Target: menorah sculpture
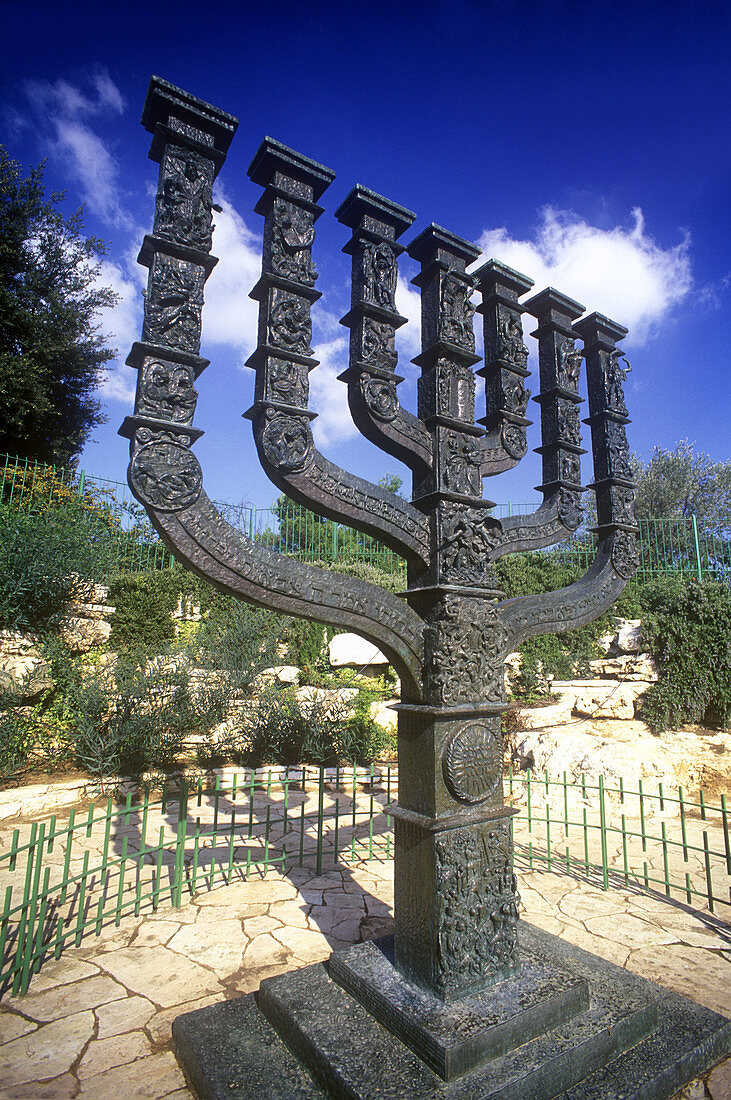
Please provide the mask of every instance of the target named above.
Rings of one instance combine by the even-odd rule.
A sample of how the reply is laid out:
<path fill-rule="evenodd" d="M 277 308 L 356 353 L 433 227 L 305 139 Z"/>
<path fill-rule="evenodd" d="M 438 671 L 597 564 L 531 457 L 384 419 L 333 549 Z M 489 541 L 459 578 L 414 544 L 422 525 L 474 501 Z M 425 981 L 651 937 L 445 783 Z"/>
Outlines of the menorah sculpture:
<path fill-rule="evenodd" d="M 592 621 L 616 599 L 637 567 L 623 380 L 622 326 L 550 288 L 521 303 L 533 282 L 493 259 L 471 276 L 466 269 L 481 254 L 473 245 L 432 223 L 405 250 L 418 264 L 422 311 L 418 416 L 399 405 L 395 331 L 406 322 L 395 307 L 400 237 L 415 221 L 412 212 L 358 185 L 335 213 L 353 234 L 343 250 L 352 256 L 352 302 L 342 322 L 350 331 L 349 365 L 342 375 L 353 420 L 366 438 L 408 466 L 414 478 L 411 503 L 332 464 L 314 447 L 307 376 L 318 364 L 312 356 L 311 307 L 319 297 L 313 251 L 320 198 L 335 174 L 267 137 L 253 159 L 248 176 L 264 190 L 256 209 L 264 218 L 263 273 L 250 295 L 259 302 L 258 346 L 247 363 L 255 372 L 254 403 L 248 412 L 261 464 L 275 485 L 298 503 L 378 538 L 407 559 L 408 588 L 399 596 L 366 582 L 297 561 L 255 543 L 226 522 L 202 490 L 202 471 L 194 453 L 195 379 L 209 363 L 199 355 L 204 284 L 212 269 L 212 186 L 237 127 L 235 118 L 153 77 L 142 116 L 160 169 L 153 235 L 145 237 L 139 259 L 149 270 L 143 334 L 127 361 L 140 372 L 135 410 L 120 429 L 130 440 L 129 484 L 165 543 L 185 565 L 221 589 L 255 604 L 356 631 L 382 648 L 401 676 L 402 700 L 398 708 L 399 797 L 391 811 L 395 825 L 395 927 L 393 964 L 373 947 L 332 957 L 329 972 L 446 1082 L 588 1010 L 587 981 L 536 947 L 518 956 L 518 892 L 513 871 L 512 808 L 503 798 L 500 717 L 506 707 L 503 658 L 530 635 L 571 629 Z M 597 518 L 595 561 L 581 581 L 551 594 L 505 599 L 492 566 L 501 556 L 549 546 L 569 537 L 582 521 L 578 374 L 586 362 Z M 527 451 L 527 355 L 520 318 L 527 312 L 537 320 L 543 504 L 532 514 L 496 519 L 481 482 L 517 464 Z M 626 1014 L 615 1054 L 648 1033 L 657 1014 L 641 997 L 641 1007 Z M 511 991 L 514 1007 L 496 1034 L 491 987 Z M 258 1003 L 274 1022 L 281 1007 L 275 984 L 263 983 Z M 598 1067 L 597 1059 L 554 1077 L 563 1089 Z M 485 363 L 478 371 L 473 322 L 476 311 L 483 318 Z M 486 416 L 475 423 L 475 373 L 485 379 Z M 462 1095 L 491 1095 L 483 1082 Z M 491 1025 L 474 1023 L 481 1011 L 490 1015 Z M 530 1096 L 555 1095 L 534 1085 Z"/>

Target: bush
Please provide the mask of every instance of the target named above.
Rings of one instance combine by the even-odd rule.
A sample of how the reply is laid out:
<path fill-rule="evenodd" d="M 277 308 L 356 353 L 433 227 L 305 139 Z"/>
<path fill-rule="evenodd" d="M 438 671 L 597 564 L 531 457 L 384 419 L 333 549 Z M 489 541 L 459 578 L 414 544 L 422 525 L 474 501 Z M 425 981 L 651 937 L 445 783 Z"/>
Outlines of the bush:
<path fill-rule="evenodd" d="M 112 622 L 110 645 L 115 648 L 136 650 L 149 649 L 163 650 L 175 636 L 172 614 L 175 609 L 179 595 L 179 584 L 173 570 L 161 570 L 156 572 L 127 574 L 114 581 L 110 587 L 110 600 L 116 609 Z"/>
<path fill-rule="evenodd" d="M 49 508 L 42 512 L 15 510 L 4 502 L 0 507 L 0 628 L 45 632 L 55 627 L 72 598 L 83 598 L 95 581 L 103 579 L 108 575 L 112 559 L 112 543 L 104 520 L 75 507 Z"/>
<path fill-rule="evenodd" d="M 709 580 L 703 582 L 678 580 L 664 586 L 649 586 L 645 597 L 646 605 L 643 617 L 643 628 L 659 672 L 659 680 L 643 697 L 641 716 L 655 729 L 676 728 L 686 722 L 699 722 L 726 728 L 731 722 L 731 587 L 721 582 Z"/>
<path fill-rule="evenodd" d="M 278 647 L 286 629 L 286 621 L 276 613 L 251 606 L 231 596 L 218 593 L 212 602 L 210 609 L 195 634 L 191 644 L 196 654 L 196 661 L 205 668 L 222 671 L 231 691 L 250 693 L 255 679 L 262 670 L 278 663 Z"/>

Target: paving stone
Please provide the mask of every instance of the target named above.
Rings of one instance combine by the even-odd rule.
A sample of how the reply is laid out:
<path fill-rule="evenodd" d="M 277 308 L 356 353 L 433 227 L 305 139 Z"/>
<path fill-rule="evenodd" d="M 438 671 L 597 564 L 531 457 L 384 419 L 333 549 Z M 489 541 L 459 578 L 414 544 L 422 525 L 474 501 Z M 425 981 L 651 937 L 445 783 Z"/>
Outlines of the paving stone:
<path fill-rule="evenodd" d="M 35 1030 L 37 1026 L 35 1022 L 24 1019 L 23 1017 L 14 1013 L 5 1011 L 7 1012 L 0 1012 L 0 1045 L 4 1044 L 29 1033 Z"/>
<path fill-rule="evenodd" d="M 270 932 L 274 929 L 282 927 L 283 922 L 267 914 L 245 919 L 243 923 L 244 932 L 251 940 L 260 934 Z"/>
<path fill-rule="evenodd" d="M 172 1022 L 178 1015 L 217 1003 L 223 999 L 221 992 L 203 998 L 199 998 L 183 1004 L 159 1011 L 149 1020 L 146 1030 L 149 1034 L 154 1045 L 159 1046 L 169 1042 L 171 1038 L 171 1028 Z"/>
<path fill-rule="evenodd" d="M 109 976 L 100 974 L 67 985 L 59 986 L 36 994 L 30 993 L 23 997 L 10 997 L 6 1003 L 32 1019 L 44 1022 L 59 1020 L 126 996 L 126 990 Z"/>
<path fill-rule="evenodd" d="M 282 928 L 271 934 L 295 956 L 304 962 L 314 962 L 326 958 L 330 953 L 330 947 L 326 938 L 319 932 L 289 928 Z"/>
<path fill-rule="evenodd" d="M 45 1083 L 33 1082 L 28 1084 L 12 1086 L 9 1090 L 0 1087 L 0 1100 L 69 1100 L 77 1095 L 78 1087 L 78 1080 L 72 1074 L 65 1074 Z"/>
<path fill-rule="evenodd" d="M 257 936 L 251 941 L 244 952 L 243 961 L 245 967 L 250 968 L 277 966 L 285 964 L 289 956 L 288 950 L 280 943 L 272 937 L 271 933 L 265 933 Z"/>
<path fill-rule="evenodd" d="M 307 924 L 308 916 L 311 906 L 297 899 L 296 901 L 289 900 L 272 904 L 268 910 L 269 915 L 283 923 L 292 925 L 298 927 L 306 928 Z"/>
<path fill-rule="evenodd" d="M 89 1045 L 76 1070 L 77 1077 L 82 1080 L 104 1072 L 115 1067 L 125 1065 L 137 1059 L 151 1054 L 150 1043 L 139 1030 L 131 1033 L 93 1041 Z"/>
<path fill-rule="evenodd" d="M 214 970 L 217 975 L 224 977 L 241 967 L 243 953 L 247 942 L 242 929 L 241 920 L 229 919 L 220 919 L 212 936 L 209 926 L 196 924 L 184 926 L 173 936 L 168 945 L 168 949 Z"/>
<path fill-rule="evenodd" d="M 60 985 L 69 984 L 81 979 L 99 975 L 99 968 L 92 963 L 70 956 L 63 956 L 59 959 L 50 959 L 44 963 L 40 973 L 33 976 L 29 987 L 30 993 L 38 993 Z"/>
<path fill-rule="evenodd" d="M 95 1014 L 98 1022 L 97 1039 L 102 1039 L 143 1028 L 155 1011 L 155 1007 L 147 998 L 136 995 L 132 995 L 122 1000 L 111 1002 L 96 1009 Z"/>
<path fill-rule="evenodd" d="M 131 947 L 99 955 L 99 965 L 119 980 L 131 991 L 142 995 L 162 1007 L 169 1007 L 221 989 L 220 984 L 211 972 L 191 960 L 187 960 L 162 945 L 153 950 Z"/>
<path fill-rule="evenodd" d="M 708 1090 L 713 1100 L 729 1100 L 731 1097 L 731 1058 L 728 1058 L 717 1066 L 708 1076 L 706 1082 Z"/>
<path fill-rule="evenodd" d="M 185 1081 L 172 1052 L 164 1052 L 139 1059 L 132 1067 L 126 1066 L 111 1069 L 81 1082 L 80 1096 L 93 1100 L 117 1100 L 134 1097 L 134 1100 L 160 1100 L 171 1092 L 185 1087 Z M 133 1073 L 134 1092 L 129 1091 Z"/>
<path fill-rule="evenodd" d="M 134 947 L 153 947 L 166 944 L 175 934 L 181 928 L 181 924 L 166 920 L 146 921 L 139 929 L 133 943 Z"/>
<path fill-rule="evenodd" d="M 628 969 L 665 987 L 688 997 L 722 1015 L 731 1016 L 731 964 L 721 956 L 714 953 L 681 945 L 668 945 L 660 949 L 653 947 L 647 947 L 632 951 L 626 964 Z"/>
<path fill-rule="evenodd" d="M 632 949 L 640 948 L 646 946 L 677 943 L 679 939 L 675 933 L 666 931 L 647 920 L 629 913 L 620 912 L 586 918 L 583 922 L 586 929 L 591 933 L 627 946 Z"/>
<path fill-rule="evenodd" d="M 208 893 L 198 893 L 195 897 L 195 904 L 200 907 L 212 906 L 217 907 L 223 906 L 236 908 L 240 905 L 262 902 L 266 904 L 276 901 L 297 898 L 297 890 L 293 883 L 273 877 L 264 879 L 253 879 L 246 882 L 219 888 Z"/>
<path fill-rule="evenodd" d="M 365 912 L 365 901 L 362 893 L 349 893 L 343 890 L 325 891 L 324 898 L 327 907 L 358 909 Z"/>
<path fill-rule="evenodd" d="M 55 1077 L 67 1072 L 93 1034 L 94 1018 L 92 1011 L 84 1011 L 60 1019 L 6 1044 L 0 1048 L 0 1077 L 7 1094 L 11 1096 L 18 1095 L 13 1091 L 16 1086 Z"/>

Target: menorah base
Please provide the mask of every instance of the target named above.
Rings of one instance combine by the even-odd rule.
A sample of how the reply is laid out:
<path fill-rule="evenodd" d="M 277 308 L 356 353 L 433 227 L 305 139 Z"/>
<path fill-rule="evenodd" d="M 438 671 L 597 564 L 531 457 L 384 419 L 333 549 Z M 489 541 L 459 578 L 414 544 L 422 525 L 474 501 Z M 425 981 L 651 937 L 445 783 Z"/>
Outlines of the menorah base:
<path fill-rule="evenodd" d="M 440 1003 L 395 974 L 383 945 L 364 944 L 338 953 L 324 966 L 320 964 L 264 981 L 258 993 L 179 1016 L 173 1024 L 174 1049 L 195 1092 L 207 1100 L 307 1100 L 325 1097 L 392 1100 L 544 1100 L 603 1100 L 620 1096 L 626 1100 L 666 1100 L 731 1051 L 731 1021 L 521 921 L 520 940 L 524 966 L 520 974 L 459 1005 Z M 356 991 L 357 998 L 342 986 L 343 981 Z"/>

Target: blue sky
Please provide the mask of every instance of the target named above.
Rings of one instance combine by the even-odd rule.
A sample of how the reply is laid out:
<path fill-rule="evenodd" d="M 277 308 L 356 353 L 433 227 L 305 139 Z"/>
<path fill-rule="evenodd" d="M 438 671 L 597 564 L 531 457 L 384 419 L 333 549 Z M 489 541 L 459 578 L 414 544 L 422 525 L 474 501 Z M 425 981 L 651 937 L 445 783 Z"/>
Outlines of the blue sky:
<path fill-rule="evenodd" d="M 372 480 L 403 468 L 359 437 L 349 422 L 344 386 L 334 378 L 346 365 L 346 331 L 337 323 L 349 306 L 349 261 L 340 251 L 349 234 L 332 213 L 357 181 L 418 213 L 407 242 L 433 220 L 535 279 L 537 291 L 550 284 L 628 327 L 630 446 L 642 456 L 687 437 L 717 461 L 730 458 L 731 391 L 727 333 L 731 332 L 729 233 L 729 63 L 731 5 L 708 3 L 530 2 L 317 4 L 177 3 L 102 5 L 3 1 L 0 28 L 5 41 L 0 140 L 25 169 L 45 157 L 47 187 L 66 190 L 69 211 L 84 201 L 86 229 L 110 242 L 103 278 L 121 293 L 121 303 L 100 321 L 119 353 L 101 390 L 109 422 L 96 430 L 81 459 L 87 471 L 121 480 L 127 465 L 126 443 L 115 432 L 132 405 L 134 372 L 122 364 L 140 331 L 145 270 L 134 264 L 140 241 L 152 224 L 156 167 L 146 158 L 150 139 L 138 122 L 152 72 L 238 116 L 241 124 L 218 182 L 215 252 L 221 259 L 207 285 L 202 350 L 212 363 L 200 378 L 196 424 L 207 432 L 196 446 L 211 497 L 267 506 L 277 494 L 257 465 L 249 422 L 240 418 L 252 400 L 253 373 L 241 366 L 255 345 L 256 308 L 247 295 L 258 276 L 261 220 L 252 210 L 260 191 L 245 172 L 262 137 L 268 134 L 331 167 L 338 176 L 324 196 L 315 254 L 323 297 L 313 310 L 314 343 L 321 365 L 311 375 L 316 441 L 330 459 Z M 404 263 L 397 302 L 410 322 L 399 334 L 401 401 L 414 410 L 416 369 L 409 363 L 419 346 L 417 293 L 407 282 L 416 269 Z M 541 480 L 539 459 L 534 455 L 490 485 L 487 495 L 500 502 L 536 499 L 531 488 Z M 528 444 L 539 446 L 537 422 Z"/>

